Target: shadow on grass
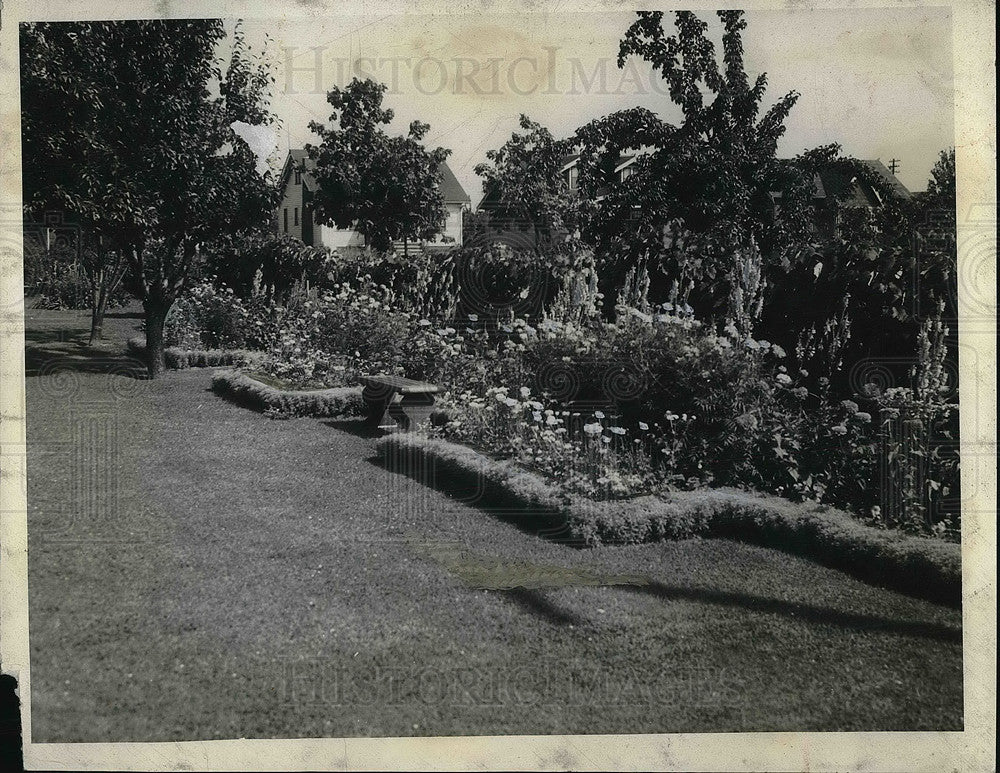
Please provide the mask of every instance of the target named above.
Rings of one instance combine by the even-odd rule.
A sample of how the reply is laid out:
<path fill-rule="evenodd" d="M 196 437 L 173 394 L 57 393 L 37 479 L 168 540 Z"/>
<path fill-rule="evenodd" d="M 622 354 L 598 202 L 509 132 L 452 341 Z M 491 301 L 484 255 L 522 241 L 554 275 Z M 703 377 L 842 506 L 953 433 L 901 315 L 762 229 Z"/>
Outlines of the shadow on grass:
<path fill-rule="evenodd" d="M 89 327 L 61 327 L 46 329 L 25 329 L 24 334 L 26 346 L 30 343 L 42 345 L 51 345 L 55 344 L 66 345 L 83 345 L 90 332 Z"/>
<path fill-rule="evenodd" d="M 555 625 L 581 625 L 582 621 L 575 615 L 561 609 L 544 596 L 538 589 L 515 588 L 509 590 L 495 591 L 503 598 L 512 602 L 523 609 Z"/>
<path fill-rule="evenodd" d="M 58 376 L 66 372 L 115 375 L 136 379 L 146 379 L 148 375 L 145 362 L 121 352 L 97 347 L 91 347 L 80 341 L 67 340 L 66 330 L 51 331 L 32 331 L 30 338 L 26 334 L 25 355 L 25 377 Z"/>
<path fill-rule="evenodd" d="M 363 439 L 377 439 L 382 437 L 384 433 L 378 427 L 376 423 L 361 417 L 352 419 L 337 419 L 323 420 L 322 423 L 327 426 L 344 432 Z"/>
<path fill-rule="evenodd" d="M 402 475 L 438 492 L 452 500 L 477 509 L 486 514 L 511 524 L 530 535 L 543 538 L 558 544 L 579 548 L 586 548 L 586 543 L 578 537 L 573 536 L 561 514 L 546 511 L 542 509 L 534 510 L 526 508 L 520 503 L 505 497 L 502 490 L 486 486 L 480 481 L 473 485 L 466 482 L 467 476 L 463 474 L 452 475 L 444 465 L 431 469 L 421 465 L 400 464 L 389 461 L 378 455 L 373 455 L 365 461 L 392 474 Z"/>
<path fill-rule="evenodd" d="M 898 620 L 843 611 L 834 609 L 734 592 L 668 586 L 660 582 L 652 581 L 645 585 L 631 585 L 621 586 L 630 592 L 650 595 L 663 601 L 690 601 L 736 607 L 763 613 L 779 614 L 809 623 L 833 625 L 860 633 L 872 632 L 896 634 L 958 644 L 962 644 L 962 633 L 960 629 L 940 624 L 906 620 Z"/>

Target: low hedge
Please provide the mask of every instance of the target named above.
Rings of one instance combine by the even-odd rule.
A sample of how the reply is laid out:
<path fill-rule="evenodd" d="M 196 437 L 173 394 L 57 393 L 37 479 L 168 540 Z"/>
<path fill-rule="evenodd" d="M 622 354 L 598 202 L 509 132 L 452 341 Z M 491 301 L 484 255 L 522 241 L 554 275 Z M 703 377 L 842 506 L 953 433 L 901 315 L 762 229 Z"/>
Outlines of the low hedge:
<path fill-rule="evenodd" d="M 292 416 L 347 417 L 363 415 L 365 407 L 360 386 L 304 391 L 284 391 L 263 383 L 239 371 L 225 371 L 213 375 L 212 384 L 213 390 L 237 403 L 256 410 L 265 411 L 269 410 Z"/>
<path fill-rule="evenodd" d="M 564 494 L 543 478 L 511 462 L 492 459 L 464 446 L 412 434 L 393 434 L 382 439 L 377 447 L 387 466 L 421 479 L 424 483 L 472 492 L 469 499 L 481 502 L 544 535 L 584 546 L 636 544 L 660 540 L 696 537 L 728 537 L 802 555 L 870 582 L 930 600 L 956 605 L 961 602 L 961 550 L 957 544 L 881 530 L 864 525 L 845 512 L 817 504 L 796 503 L 777 497 L 729 489 L 688 491 L 616 501 L 595 501 Z"/>
<path fill-rule="evenodd" d="M 170 369 L 184 369 L 198 367 L 211 367 L 249 365 L 259 362 L 265 355 L 261 352 L 246 350 L 195 350 L 178 347 L 167 347 L 164 351 L 165 366 Z M 146 352 L 145 340 L 141 335 L 128 339 L 127 346 L 129 351 L 138 357 L 144 357 Z"/>

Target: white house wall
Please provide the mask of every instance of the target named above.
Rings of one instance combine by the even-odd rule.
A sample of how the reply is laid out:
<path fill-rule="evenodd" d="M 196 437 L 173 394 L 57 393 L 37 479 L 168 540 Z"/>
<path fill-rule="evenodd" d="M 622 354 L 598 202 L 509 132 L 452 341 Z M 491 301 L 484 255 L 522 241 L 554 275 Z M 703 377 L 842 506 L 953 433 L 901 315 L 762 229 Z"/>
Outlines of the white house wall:
<path fill-rule="evenodd" d="M 316 244 L 335 249 L 350 247 L 364 247 L 364 239 L 361 234 L 352 229 L 340 229 L 322 225 L 316 225 L 314 228 L 314 236 Z"/>
<path fill-rule="evenodd" d="M 460 203 L 446 203 L 446 209 L 447 213 L 444 228 L 441 234 L 435 238 L 426 242 L 429 245 L 437 245 L 444 246 L 448 245 L 459 246 L 463 244 L 463 212 L 464 206 Z"/>
<path fill-rule="evenodd" d="M 296 184 L 294 175 L 290 175 L 288 182 L 285 187 L 281 203 L 277 213 L 277 223 L 278 233 L 287 234 L 301 240 L 302 236 L 302 219 L 304 210 L 303 201 L 304 186 L 300 183 Z M 285 216 L 287 212 L 287 230 L 285 226 Z"/>
<path fill-rule="evenodd" d="M 447 203 L 446 207 L 447 213 L 443 232 L 437 238 L 424 242 L 430 246 L 461 246 L 463 242 L 463 205 L 459 203 Z M 336 249 L 351 247 L 364 247 L 364 239 L 357 231 L 350 229 L 338 229 L 326 226 L 318 225 L 314 227 L 314 240 L 316 244 Z"/>

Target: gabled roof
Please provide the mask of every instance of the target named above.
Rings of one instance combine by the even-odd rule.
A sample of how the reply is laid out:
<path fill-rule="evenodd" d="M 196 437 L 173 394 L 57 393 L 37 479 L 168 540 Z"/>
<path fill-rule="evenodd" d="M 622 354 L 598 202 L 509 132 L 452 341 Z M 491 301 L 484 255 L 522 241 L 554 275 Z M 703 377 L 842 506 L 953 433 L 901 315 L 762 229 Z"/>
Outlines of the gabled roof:
<path fill-rule="evenodd" d="M 847 173 L 837 168 L 820 169 L 814 178 L 815 189 L 814 198 L 823 199 L 830 197 L 841 198 L 842 202 L 849 206 L 874 206 L 880 203 L 880 193 L 869 185 L 864 185 L 855 177 L 849 177 Z M 861 160 L 861 162 L 889 184 L 894 194 L 900 198 L 908 199 L 913 194 L 878 160 Z"/>
<path fill-rule="evenodd" d="M 471 198 L 459 182 L 446 162 L 442 162 L 439 167 L 442 178 L 441 189 L 444 199 L 446 203 L 471 203 Z"/>
<path fill-rule="evenodd" d="M 304 170 L 303 181 L 308 191 L 315 191 L 317 187 L 315 178 L 310 171 L 315 168 L 315 163 L 304 149 L 289 149 L 280 180 L 280 184 L 282 188 L 286 185 L 288 176 L 294 165 Z M 445 203 L 469 203 L 471 200 L 445 161 L 438 167 L 442 177 L 441 188 Z"/>
<path fill-rule="evenodd" d="M 881 161 L 877 160 L 868 160 L 862 161 L 890 184 L 895 194 L 902 198 L 911 198 L 912 194 L 901 182 Z"/>

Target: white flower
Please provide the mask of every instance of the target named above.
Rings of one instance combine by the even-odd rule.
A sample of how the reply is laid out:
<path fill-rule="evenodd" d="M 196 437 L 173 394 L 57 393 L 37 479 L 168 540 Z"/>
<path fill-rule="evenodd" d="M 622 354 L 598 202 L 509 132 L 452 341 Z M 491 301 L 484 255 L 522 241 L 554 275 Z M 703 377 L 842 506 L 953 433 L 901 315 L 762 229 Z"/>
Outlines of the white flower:
<path fill-rule="evenodd" d="M 622 435 L 626 434 L 626 430 L 621 427 L 615 426 L 610 428 L 611 432 L 618 435 Z"/>
<path fill-rule="evenodd" d="M 519 390 L 522 397 L 526 398 L 530 396 L 530 388 L 525 386 L 521 386 Z"/>
<path fill-rule="evenodd" d="M 468 318 L 469 321 L 474 321 L 472 322 L 478 321 L 478 315 L 474 314 L 469 314 L 467 318 Z"/>
<path fill-rule="evenodd" d="M 594 416 L 598 419 L 603 419 L 605 418 L 605 414 L 599 410 L 594 412 Z"/>
<path fill-rule="evenodd" d="M 536 411 L 532 413 L 533 421 L 538 422 L 542 421 L 542 414 Z"/>
<path fill-rule="evenodd" d="M 610 443 L 611 441 L 611 439 L 610 438 L 606 436 L 602 436 L 601 440 L 602 440 L 603 443 Z"/>
<path fill-rule="evenodd" d="M 421 326 L 426 327 L 430 327 L 432 323 L 428 320 L 426 319 L 422 319 L 417 323 Z"/>
<path fill-rule="evenodd" d="M 639 421 L 638 425 L 641 430 L 645 431 L 649 430 L 649 426 L 647 423 Z"/>
<path fill-rule="evenodd" d="M 780 373 L 775 377 L 779 384 L 788 385 L 792 383 L 792 379 L 788 375 L 784 373 Z"/>
<path fill-rule="evenodd" d="M 602 433 L 603 429 L 602 425 L 598 422 L 586 424 L 583 427 L 584 432 L 590 435 L 597 435 Z"/>

